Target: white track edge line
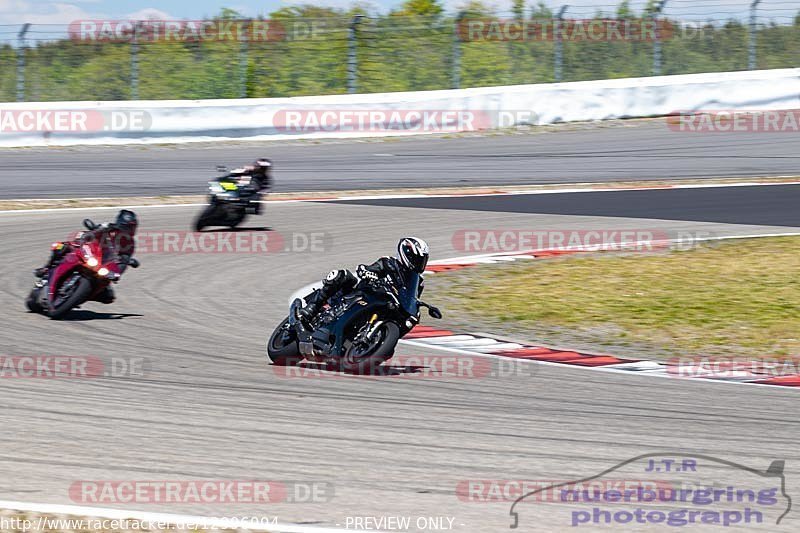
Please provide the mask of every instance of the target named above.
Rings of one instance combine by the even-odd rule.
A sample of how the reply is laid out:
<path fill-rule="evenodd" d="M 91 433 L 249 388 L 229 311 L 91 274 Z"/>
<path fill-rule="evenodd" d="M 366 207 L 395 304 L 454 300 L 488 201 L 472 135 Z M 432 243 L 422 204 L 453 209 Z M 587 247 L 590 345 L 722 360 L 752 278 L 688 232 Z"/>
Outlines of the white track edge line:
<path fill-rule="evenodd" d="M 104 210 L 134 209 L 157 208 L 193 207 L 200 207 L 208 204 L 153 204 L 151 205 L 127 205 L 107 206 L 85 207 L 48 208 L 25 209 L 11 210 L 0 210 L 0 214 L 18 214 L 39 213 L 62 212 L 81 211 Z"/>
<path fill-rule="evenodd" d="M 349 196 L 320 198 L 278 199 L 259 202 L 264 203 L 337 202 L 372 200 L 429 198 L 477 197 L 532 195 L 578 193 L 615 192 L 643 190 L 642 191 L 684 189 L 721 188 L 794 185 L 800 184 L 800 180 L 794 181 L 774 183 L 770 182 L 764 183 L 757 182 L 693 184 L 659 185 L 635 187 L 604 188 L 598 187 L 596 183 L 580 183 L 568 188 L 533 190 L 513 190 L 472 194 L 468 193 L 414 194 L 394 194 Z M 122 207 L 136 208 L 157 207 L 201 206 L 206 204 L 157 204 L 140 206 L 84 207 L 76 207 L 6 210 L 0 210 L 0 214 L 19 212 L 41 212 L 98 209 L 118 209 Z M 94 198 L 68 198 L 64 199 L 10 199 L 1 201 L 41 201 L 90 200 Z M 773 179 L 796 178 L 796 176 L 769 176 Z"/>
<path fill-rule="evenodd" d="M 46 514 L 63 514 L 67 515 L 116 519 L 131 519 L 154 523 L 160 522 L 175 525 L 181 525 L 190 524 L 206 528 L 227 529 L 239 529 L 243 528 L 254 531 L 267 531 L 277 533 L 341 533 L 348 530 L 277 523 L 267 524 L 247 519 L 223 519 L 212 517 L 150 512 L 144 511 L 56 504 L 50 504 L 0 500 L 0 508 L 25 512 L 32 512 Z"/>

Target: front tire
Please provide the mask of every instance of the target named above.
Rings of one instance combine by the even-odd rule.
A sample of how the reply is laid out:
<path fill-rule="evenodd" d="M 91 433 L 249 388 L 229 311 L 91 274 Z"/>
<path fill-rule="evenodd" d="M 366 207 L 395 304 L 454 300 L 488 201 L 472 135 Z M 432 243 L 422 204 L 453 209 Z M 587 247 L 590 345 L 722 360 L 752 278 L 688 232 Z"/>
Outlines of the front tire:
<path fill-rule="evenodd" d="M 86 301 L 92 289 L 91 282 L 86 278 L 81 276 L 73 288 L 71 293 L 66 296 L 63 300 L 59 302 L 57 306 L 53 305 L 50 306 L 49 315 L 51 319 L 57 320 L 62 318 L 71 310 Z"/>
<path fill-rule="evenodd" d="M 275 330 L 270 337 L 267 344 L 267 354 L 274 365 L 279 366 L 294 366 L 304 359 L 300 354 L 296 337 L 288 324 L 289 319 L 285 318 Z"/>
<path fill-rule="evenodd" d="M 205 207 L 205 208 L 197 218 L 194 225 L 194 229 L 198 232 L 203 230 L 206 227 L 213 224 L 215 218 L 216 208 L 215 204 L 211 204 Z"/>
<path fill-rule="evenodd" d="M 349 346 L 341 360 L 341 366 L 344 371 L 359 374 L 371 374 L 383 363 L 392 357 L 397 343 L 400 337 L 399 327 L 394 322 L 383 322 L 375 332 L 376 338 L 370 345 L 364 346 L 358 343 L 354 343 Z"/>
<path fill-rule="evenodd" d="M 245 219 L 246 215 L 246 214 L 243 209 L 241 212 L 237 213 L 235 218 L 231 220 L 229 224 L 229 228 L 233 230 L 234 229 Z"/>
<path fill-rule="evenodd" d="M 27 298 L 25 303 L 28 310 L 33 313 L 41 313 L 44 309 L 39 302 L 39 295 L 41 288 L 34 288 L 32 290 Z"/>

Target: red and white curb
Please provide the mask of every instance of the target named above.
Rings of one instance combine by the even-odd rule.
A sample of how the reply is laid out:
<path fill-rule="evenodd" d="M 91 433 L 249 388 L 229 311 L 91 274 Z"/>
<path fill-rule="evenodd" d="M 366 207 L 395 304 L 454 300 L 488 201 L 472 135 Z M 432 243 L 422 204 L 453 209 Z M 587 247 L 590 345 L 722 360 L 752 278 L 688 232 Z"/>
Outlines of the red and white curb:
<path fill-rule="evenodd" d="M 792 387 L 800 387 L 800 374 L 775 375 L 774 369 L 780 369 L 780 363 L 755 364 L 748 362 L 732 362 L 720 365 L 707 365 L 703 361 L 687 364 L 677 360 L 663 361 L 645 360 L 566 350 L 506 341 L 482 334 L 464 334 L 428 326 L 417 326 L 399 342 L 409 345 L 474 355 L 500 357 L 546 364 L 559 365 L 686 380 Z"/>
<path fill-rule="evenodd" d="M 457 257 L 447 259 L 431 261 L 428 265 L 425 274 L 431 274 L 453 271 L 480 265 L 486 265 L 499 264 L 523 260 L 550 258 L 571 254 L 605 252 L 623 252 L 627 250 L 640 250 L 645 246 L 655 250 L 664 250 L 675 244 L 686 244 L 678 239 L 666 239 L 662 240 L 636 241 L 603 247 L 593 246 L 567 246 L 557 249 L 534 249 L 506 252 L 499 252 Z M 693 243 L 711 242 L 776 237 L 793 237 L 800 236 L 800 232 L 785 232 L 781 233 L 767 233 L 704 237 L 694 239 Z"/>
<path fill-rule="evenodd" d="M 550 258 L 570 254 L 585 252 L 585 250 L 574 249 L 572 250 L 530 250 L 514 252 L 505 252 L 459 257 L 449 259 L 433 261 L 428 264 L 425 273 L 430 274 L 460 270 L 466 268 L 482 265 L 500 264 L 522 260 L 527 260 L 541 258 Z"/>

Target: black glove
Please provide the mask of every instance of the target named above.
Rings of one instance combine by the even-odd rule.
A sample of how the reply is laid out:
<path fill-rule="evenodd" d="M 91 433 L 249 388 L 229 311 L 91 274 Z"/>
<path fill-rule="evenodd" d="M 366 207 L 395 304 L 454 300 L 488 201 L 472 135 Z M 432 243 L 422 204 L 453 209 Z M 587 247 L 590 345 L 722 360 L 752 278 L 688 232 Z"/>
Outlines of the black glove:
<path fill-rule="evenodd" d="M 374 281 L 378 281 L 379 278 L 377 274 L 369 270 L 363 265 L 359 265 L 356 272 L 358 277 L 363 280 Z"/>
<path fill-rule="evenodd" d="M 132 257 L 129 257 L 127 261 L 127 265 L 134 269 L 139 268 L 140 264 L 138 260 Z"/>

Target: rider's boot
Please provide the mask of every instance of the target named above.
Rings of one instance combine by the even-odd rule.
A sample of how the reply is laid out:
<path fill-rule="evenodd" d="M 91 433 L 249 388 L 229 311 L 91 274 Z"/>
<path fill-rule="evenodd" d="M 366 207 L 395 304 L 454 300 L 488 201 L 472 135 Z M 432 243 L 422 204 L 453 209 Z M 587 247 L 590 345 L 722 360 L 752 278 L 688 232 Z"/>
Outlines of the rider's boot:
<path fill-rule="evenodd" d="M 322 306 L 324 299 L 321 298 L 318 291 L 312 296 L 310 296 L 305 306 L 297 310 L 297 317 L 306 329 L 312 329 L 311 324 L 314 318 L 319 312 Z"/>
<path fill-rule="evenodd" d="M 45 277 L 53 266 L 57 264 L 70 249 L 66 244 L 58 242 L 60 243 L 54 243 L 52 249 L 50 257 L 45 265 L 33 271 L 36 277 L 41 279 Z"/>
<path fill-rule="evenodd" d="M 306 302 L 306 306 L 298 310 L 298 317 L 306 328 L 311 329 L 310 325 L 314 318 L 320 311 L 324 303 L 330 299 L 338 290 L 352 288 L 355 284 L 355 277 L 347 270 L 335 270 L 330 272 L 323 281 L 322 287 L 307 298 Z"/>

